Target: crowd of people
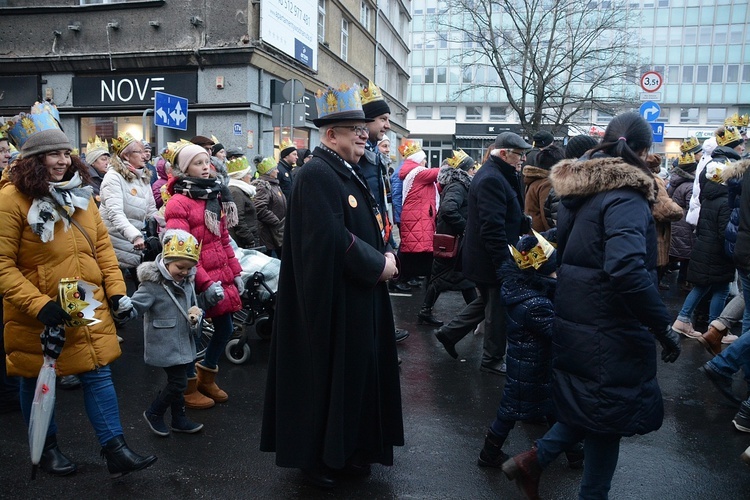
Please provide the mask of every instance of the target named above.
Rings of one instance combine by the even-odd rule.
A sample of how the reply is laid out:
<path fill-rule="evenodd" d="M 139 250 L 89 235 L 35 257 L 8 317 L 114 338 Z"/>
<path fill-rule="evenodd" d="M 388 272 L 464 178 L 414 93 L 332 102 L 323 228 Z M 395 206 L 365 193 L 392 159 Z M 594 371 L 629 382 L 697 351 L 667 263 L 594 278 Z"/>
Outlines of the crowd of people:
<path fill-rule="evenodd" d="M 743 334 L 750 326 L 750 189 L 744 147 L 748 118 L 734 115 L 705 143 L 688 137 L 668 170 L 652 149 L 652 128 L 637 112 L 614 116 L 600 139 L 577 135 L 561 146 L 547 130 L 534 134 L 532 144 L 512 132 L 499 133 L 479 162 L 459 149 L 440 166 L 431 166 L 417 141 L 405 141 L 398 148 L 402 161 L 394 165 L 388 137 L 390 110 L 379 88 L 372 83 L 323 89 L 316 94 L 320 145 L 309 151 L 284 140 L 279 146 L 279 159 L 247 156 L 204 135 L 168 144 L 152 164 L 152 145 L 123 132 L 108 141 L 93 137 L 80 157 L 62 130 L 54 107 L 45 102 L 6 122 L 0 144 L 3 171 L 0 188 L 0 292 L 3 298 L 2 410 L 20 409 L 28 425 L 37 375 L 45 359 L 54 359 L 61 385 L 83 388 L 85 408 L 113 477 L 150 467 L 157 457 L 137 455 L 125 443 L 110 366 L 121 355 L 116 326 L 142 316 L 146 364 L 164 368 L 166 383 L 142 414 L 149 430 L 160 437 L 203 430 L 185 411 L 211 408 L 230 399 L 218 383 L 219 359 L 233 331 L 233 314 L 241 309 L 245 284 L 233 246 L 255 248 L 281 260 L 259 449 L 275 453 L 276 465 L 300 469 L 307 483 L 333 488 L 341 477 L 367 477 L 373 464 L 393 465 L 393 447 L 404 443 L 397 346 L 409 333 L 395 327 L 390 295 L 425 286 L 417 323 L 438 327 L 433 334 L 451 357 L 458 358 L 455 344 L 476 328 L 485 333 L 480 371 L 505 377 L 502 395 L 477 457 L 478 466 L 500 468 L 528 498 L 537 498 L 542 471 L 563 452 L 571 468 L 583 468 L 579 498 L 607 498 L 623 437 L 659 430 L 665 413 L 656 376 L 657 342 L 664 362 L 676 362 L 681 352 L 680 336 L 698 340 L 713 357 L 701 369 L 717 390 L 739 408 L 732 422 L 739 431 L 750 432 L 750 403 L 733 394 L 732 376 L 741 369 L 750 382 L 749 335 L 732 336 L 731 328 L 741 320 Z M 502 448 L 517 421 L 545 421 L 549 431 L 528 451 L 510 458 Z M 39 466 L 52 475 L 74 474 L 78 466 L 59 449 L 52 419 Z M 676 318 L 670 317 L 659 293 L 673 270 L 687 296 Z M 446 324 L 436 316 L 435 306 L 441 292 L 460 291 L 467 306 Z M 197 360 L 196 344 L 205 320 L 214 326 L 203 359 Z M 60 283 L 73 279 L 92 285 L 93 293 L 80 284 L 75 298 L 59 293 Z M 77 322 L 89 300 L 99 302 L 92 323 Z M 124 276 L 132 281 L 134 293 L 128 297 Z M 701 321 L 708 325 L 705 334 L 693 328 Z M 21 153 L 10 161 L 10 143 Z"/>

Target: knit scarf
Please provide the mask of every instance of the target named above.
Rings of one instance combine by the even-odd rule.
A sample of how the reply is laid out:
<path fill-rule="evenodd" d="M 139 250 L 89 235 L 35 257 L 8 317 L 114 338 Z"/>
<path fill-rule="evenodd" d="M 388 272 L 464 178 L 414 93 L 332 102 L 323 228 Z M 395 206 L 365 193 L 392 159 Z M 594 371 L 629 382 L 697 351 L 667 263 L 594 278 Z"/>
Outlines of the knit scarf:
<path fill-rule="evenodd" d="M 70 220 L 77 209 L 86 210 L 94 189 L 90 186 L 82 186 L 82 181 L 77 171 L 69 181 L 49 182 L 49 195 L 38 199 L 34 199 L 27 215 L 28 222 L 33 232 L 45 243 L 54 240 L 54 226 L 57 221 L 62 219 L 64 224 L 64 230 L 68 231 Z M 62 217 L 57 207 L 62 207 L 66 216 Z"/>
<path fill-rule="evenodd" d="M 179 193 L 192 199 L 199 199 L 206 200 L 204 215 L 204 222 L 209 231 L 218 236 L 220 235 L 220 222 L 222 209 L 226 217 L 227 228 L 233 228 L 238 222 L 238 215 L 236 206 L 227 187 L 214 178 L 204 178 L 187 177 L 177 179 L 173 186 L 173 190 L 175 194 Z"/>

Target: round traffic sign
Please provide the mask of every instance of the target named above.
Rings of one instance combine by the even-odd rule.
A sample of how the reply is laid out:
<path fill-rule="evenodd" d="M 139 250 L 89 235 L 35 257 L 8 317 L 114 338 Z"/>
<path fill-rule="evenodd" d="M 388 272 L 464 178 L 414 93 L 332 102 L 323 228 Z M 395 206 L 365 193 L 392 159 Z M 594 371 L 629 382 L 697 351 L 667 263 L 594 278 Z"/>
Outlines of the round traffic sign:
<path fill-rule="evenodd" d="M 661 74 L 655 71 L 648 71 L 642 75 L 640 80 L 640 84 L 643 90 L 647 92 L 655 92 L 659 90 L 663 83 L 663 78 Z"/>

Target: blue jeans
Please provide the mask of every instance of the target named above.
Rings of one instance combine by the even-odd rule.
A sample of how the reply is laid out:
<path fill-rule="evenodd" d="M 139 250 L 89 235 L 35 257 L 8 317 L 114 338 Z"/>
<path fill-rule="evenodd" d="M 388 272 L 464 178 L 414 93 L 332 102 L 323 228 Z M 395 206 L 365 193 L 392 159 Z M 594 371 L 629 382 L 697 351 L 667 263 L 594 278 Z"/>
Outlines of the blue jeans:
<path fill-rule="evenodd" d="M 745 272 L 741 270 L 738 270 L 738 274 L 742 288 L 742 292 L 744 300 L 746 305 L 750 303 L 750 276 Z M 750 331 L 750 308 L 745 307 L 743 316 L 742 321 L 742 334 L 743 336 Z"/>
<path fill-rule="evenodd" d="M 677 319 L 690 324 L 692 315 L 699 302 L 706 294 L 711 293 L 711 300 L 709 310 L 709 323 L 721 315 L 729 292 L 729 283 L 718 283 L 720 284 L 702 285 L 696 285 L 687 296 L 679 313 Z"/>
<path fill-rule="evenodd" d="M 720 354 L 715 356 L 712 360 L 708 361 L 707 365 L 716 372 L 726 376 L 731 377 L 742 368 L 745 378 L 750 384 L 750 335 L 743 334 L 735 341 L 724 349 Z"/>
<path fill-rule="evenodd" d="M 95 370 L 78 374 L 82 385 L 84 396 L 84 404 L 87 415 L 94 429 L 101 447 L 113 438 L 124 434 L 120 421 L 119 408 L 109 365 Z M 22 378 L 20 397 L 22 413 L 28 427 L 37 379 L 33 378 Z M 48 436 L 57 434 L 57 427 L 54 412 L 47 432 Z"/>
<path fill-rule="evenodd" d="M 212 318 L 214 329 L 214 333 L 207 347 L 204 359 L 201 364 L 207 368 L 216 369 L 220 357 L 223 353 L 227 344 L 233 333 L 233 322 L 231 312 L 223 315 Z"/>
<path fill-rule="evenodd" d="M 607 499 L 613 475 L 617 465 L 619 454 L 619 445 L 621 436 L 610 434 L 593 434 L 570 426 L 557 421 L 543 437 L 536 442 L 538 460 L 541 467 L 546 468 L 556 457 L 579 441 L 584 440 L 584 470 L 579 492 L 579 500 Z"/>

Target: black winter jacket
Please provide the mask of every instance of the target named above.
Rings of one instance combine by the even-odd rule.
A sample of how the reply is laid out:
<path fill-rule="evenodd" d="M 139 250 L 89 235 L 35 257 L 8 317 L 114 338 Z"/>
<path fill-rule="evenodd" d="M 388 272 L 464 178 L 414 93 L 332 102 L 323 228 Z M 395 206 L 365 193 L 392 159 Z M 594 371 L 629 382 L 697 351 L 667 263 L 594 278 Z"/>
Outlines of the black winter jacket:
<path fill-rule="evenodd" d="M 668 192 L 674 202 L 678 204 L 683 210 L 683 216 L 681 220 L 672 223 L 672 228 L 669 255 L 679 259 L 689 259 L 695 239 L 694 230 L 693 226 L 686 221 L 686 216 L 689 208 L 689 204 L 693 189 L 694 174 L 684 171 L 678 167 L 675 167 L 670 178 Z"/>

